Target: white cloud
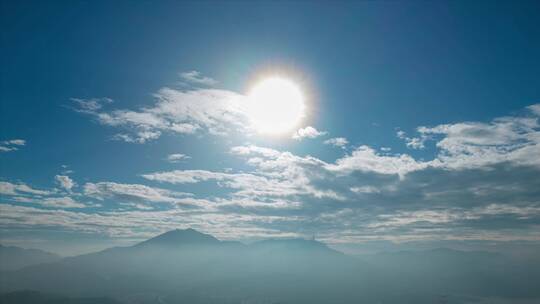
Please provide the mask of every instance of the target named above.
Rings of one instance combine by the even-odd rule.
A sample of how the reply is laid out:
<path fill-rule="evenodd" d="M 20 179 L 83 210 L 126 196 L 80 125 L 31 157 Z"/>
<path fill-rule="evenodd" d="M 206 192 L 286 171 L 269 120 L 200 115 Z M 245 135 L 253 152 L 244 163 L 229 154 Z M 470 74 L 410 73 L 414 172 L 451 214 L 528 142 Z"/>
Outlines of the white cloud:
<path fill-rule="evenodd" d="M 7 182 L 0 182 L 0 193 L 4 195 L 16 195 L 16 189 L 17 185 Z"/>
<path fill-rule="evenodd" d="M 182 184 L 197 183 L 207 181 L 216 181 L 220 187 L 234 189 L 238 189 L 232 195 L 236 197 L 244 197 L 263 200 L 273 197 L 281 197 L 303 195 L 318 197 L 336 198 L 338 195 L 334 193 L 320 191 L 309 185 L 306 178 L 293 180 L 287 178 L 288 174 L 280 176 L 276 174 L 268 172 L 265 174 L 261 172 L 243 173 L 231 173 L 215 172 L 203 170 L 174 170 L 174 171 L 150 173 L 142 175 L 145 178 L 153 181 L 164 182 L 175 184 Z M 300 177 L 299 173 L 296 177 Z"/>
<path fill-rule="evenodd" d="M 23 183 L 15 184 L 8 182 L 0 182 L 0 194 L 8 196 L 8 200 L 23 203 L 32 203 L 41 205 L 46 207 L 59 208 L 82 208 L 87 207 L 85 204 L 74 201 L 70 196 L 60 197 L 56 197 L 52 196 L 57 193 L 52 190 L 41 190 L 35 189 Z M 60 184 L 60 180 L 68 185 L 70 180 L 56 179 Z"/>
<path fill-rule="evenodd" d="M 42 205 L 46 207 L 57 208 L 83 208 L 87 207 L 85 204 L 74 201 L 71 197 L 54 197 L 50 198 L 47 198 L 39 200 L 35 200 L 34 202 L 38 204 Z"/>
<path fill-rule="evenodd" d="M 449 210 L 416 210 L 414 211 L 402 211 L 390 214 L 382 214 L 378 216 L 378 221 L 374 223 L 370 224 L 370 228 L 391 227 L 399 227 L 409 225 L 420 222 L 426 222 L 432 224 L 444 224 L 459 220 L 460 219 L 464 219 L 464 214 Z"/>
<path fill-rule="evenodd" d="M 264 156 L 264 157 L 273 158 L 279 157 L 279 156 L 283 153 L 279 151 L 274 149 L 252 145 L 248 145 L 250 146 L 236 146 L 231 148 L 230 151 L 232 154 L 239 155 L 244 155 L 256 154 Z"/>
<path fill-rule="evenodd" d="M 185 160 L 192 158 L 191 157 L 181 153 L 174 153 L 176 154 L 171 154 L 167 156 L 167 159 L 168 161 L 173 163 L 178 162 Z"/>
<path fill-rule="evenodd" d="M 222 180 L 234 176 L 233 174 L 214 172 L 203 170 L 176 170 L 172 171 L 164 172 L 159 172 L 141 175 L 146 179 L 154 181 L 165 182 L 176 184 L 197 183 L 202 181 L 213 180 Z"/>
<path fill-rule="evenodd" d="M 102 233 L 114 237 L 138 237 L 142 239 L 146 239 L 162 232 L 177 228 L 192 228 L 212 234 L 222 239 L 235 239 L 249 237 L 274 236 L 297 236 L 297 234 L 285 232 L 278 229 L 260 227 L 258 224 L 275 222 L 298 221 L 298 217 L 282 216 L 264 216 L 249 214 L 227 213 L 207 213 L 193 212 L 189 210 L 175 209 L 160 211 L 138 210 L 91 213 L 67 210 L 52 210 L 6 204 L 0 204 L 0 227 L 16 227 L 31 228 L 42 227 L 64 229 L 70 231 L 77 231 L 93 233 Z"/>
<path fill-rule="evenodd" d="M 487 216 L 499 216 L 504 215 L 514 217 L 519 220 L 523 220 L 527 219 L 540 217 L 540 207 L 535 205 L 531 206 L 514 206 L 506 204 L 490 204 L 488 205 L 469 209 L 457 208 L 453 208 L 426 210 L 404 211 L 399 211 L 394 213 L 382 214 L 378 216 L 379 221 L 370 224 L 370 228 L 387 227 L 398 227 L 410 225 L 418 223 L 443 224 L 468 220 L 480 220 Z"/>
<path fill-rule="evenodd" d="M 180 73 L 180 76 L 185 80 L 191 83 L 204 85 L 209 86 L 213 86 L 215 85 L 219 82 L 209 77 L 204 76 L 198 71 L 193 70 L 193 71 L 184 72 Z"/>
<path fill-rule="evenodd" d="M 22 139 L 14 139 L 10 140 L 0 141 L 0 152 L 7 152 L 19 150 L 18 149 L 19 146 L 24 146 L 26 143 L 26 141 Z"/>
<path fill-rule="evenodd" d="M 8 182 L 0 182 L 0 194 L 9 195 L 15 195 L 26 194 L 44 196 L 50 195 L 54 192 L 43 190 L 41 190 L 35 189 L 23 183 L 15 184 Z"/>
<path fill-rule="evenodd" d="M 360 146 L 349 155 L 339 159 L 333 164 L 329 164 L 325 167 L 329 170 L 343 174 L 348 174 L 355 171 L 369 172 L 373 172 L 381 174 L 396 174 L 403 178 L 408 173 L 426 168 L 428 164 L 424 162 L 419 162 L 409 155 L 405 154 L 399 154 L 391 156 L 378 154 L 375 150 L 367 146 Z"/>
<path fill-rule="evenodd" d="M 63 188 L 68 191 L 72 191 L 71 190 L 76 184 L 69 176 L 63 175 L 56 175 L 55 178 L 56 182 Z"/>
<path fill-rule="evenodd" d="M 308 127 L 298 129 L 292 136 L 292 138 L 297 140 L 301 140 L 304 138 L 315 138 L 327 134 L 327 132 L 323 131 L 319 131 L 315 128 L 311 126 L 306 126 Z"/>
<path fill-rule="evenodd" d="M 164 189 L 156 188 L 138 184 L 125 184 L 110 182 L 100 182 L 96 183 L 86 183 L 84 186 L 84 195 L 100 200 L 110 199 L 122 202 L 136 202 L 140 203 L 149 202 L 159 202 L 174 203 L 178 202 L 180 198 L 192 195 L 188 193 L 177 192 Z"/>
<path fill-rule="evenodd" d="M 505 204 L 490 204 L 490 205 L 483 207 L 473 209 L 470 213 L 477 216 L 482 215 L 516 215 L 520 219 L 529 219 L 534 218 L 540 216 L 540 206 L 516 206 Z"/>
<path fill-rule="evenodd" d="M 343 137 L 335 137 L 337 138 L 332 138 L 324 141 L 324 144 L 330 145 L 343 148 L 349 143 L 347 139 Z"/>

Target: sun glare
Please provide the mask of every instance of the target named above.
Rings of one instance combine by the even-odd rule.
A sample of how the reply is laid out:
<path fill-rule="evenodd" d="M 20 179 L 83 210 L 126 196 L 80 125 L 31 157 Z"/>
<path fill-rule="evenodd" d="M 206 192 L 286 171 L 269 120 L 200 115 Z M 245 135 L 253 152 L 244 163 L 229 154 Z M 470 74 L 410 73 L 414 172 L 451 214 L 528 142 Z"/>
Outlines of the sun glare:
<path fill-rule="evenodd" d="M 258 132 L 268 134 L 281 134 L 291 130 L 298 125 L 304 116 L 305 107 L 303 94 L 295 83 L 285 78 L 274 77 L 266 79 L 255 85 L 249 93 L 248 98 L 248 114 L 252 125 Z"/>

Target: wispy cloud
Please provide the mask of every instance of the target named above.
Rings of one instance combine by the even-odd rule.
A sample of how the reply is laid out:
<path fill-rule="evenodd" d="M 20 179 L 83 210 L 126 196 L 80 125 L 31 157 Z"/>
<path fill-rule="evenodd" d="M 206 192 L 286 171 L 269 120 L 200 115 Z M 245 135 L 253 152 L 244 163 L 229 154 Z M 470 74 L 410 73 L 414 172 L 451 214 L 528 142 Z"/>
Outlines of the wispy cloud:
<path fill-rule="evenodd" d="M 137 203 L 141 205 L 146 205 L 148 202 L 153 203 L 175 203 L 179 202 L 181 198 L 190 197 L 191 193 L 177 192 L 148 186 L 139 184 L 124 184 L 112 182 L 99 182 L 97 183 L 87 183 L 83 185 L 84 190 L 83 192 L 86 196 L 100 200 L 104 200 L 108 199 L 120 203 Z"/>
<path fill-rule="evenodd" d="M 121 133 L 117 134 L 112 137 L 113 140 L 125 141 L 125 142 L 142 144 L 148 141 L 156 139 L 160 137 L 162 132 L 158 131 L 140 131 L 133 134 L 133 135 Z"/>
<path fill-rule="evenodd" d="M 298 234 L 281 231 L 274 228 L 259 227 L 254 223 L 288 221 L 295 218 L 283 216 L 262 216 L 246 214 L 233 214 L 199 213 L 188 210 L 176 209 L 161 211 L 133 210 L 129 211 L 112 211 L 100 213 L 89 213 L 65 210 L 60 211 L 5 204 L 0 204 L 0 227 L 51 227 L 73 231 L 89 232 L 106 234 L 113 237 L 134 237 L 147 238 L 153 236 L 157 233 L 167 231 L 174 227 L 190 227 L 210 233 L 223 239 L 239 238 L 245 236 L 294 236 Z"/>
<path fill-rule="evenodd" d="M 46 198 L 39 200 L 35 200 L 34 202 L 38 204 L 42 205 L 46 207 L 61 208 L 83 208 L 88 207 L 87 205 L 76 201 L 72 198 L 67 196 L 65 197 L 56 197 Z"/>
<path fill-rule="evenodd" d="M 324 144 L 328 145 L 332 145 L 332 146 L 344 148 L 349 143 L 347 139 L 343 137 L 338 137 L 334 138 L 331 138 L 327 140 L 324 141 Z"/>
<path fill-rule="evenodd" d="M 172 163 L 180 162 L 191 158 L 190 156 L 180 153 L 175 153 L 167 156 L 167 160 Z"/>
<path fill-rule="evenodd" d="M 103 108 L 104 104 L 112 103 L 113 101 L 112 99 L 105 97 L 103 98 L 93 98 L 87 99 L 75 98 L 71 98 L 71 101 L 75 103 L 77 107 L 73 108 L 78 112 L 85 113 L 94 113 Z"/>
<path fill-rule="evenodd" d="M 53 193 L 52 191 L 42 190 L 35 189 L 27 185 L 28 184 L 20 183 L 15 184 L 8 182 L 0 182 L 0 194 L 7 195 L 23 195 L 27 194 L 44 196 L 49 195 Z"/>
<path fill-rule="evenodd" d="M 4 152 L 17 151 L 20 146 L 24 146 L 26 143 L 26 141 L 22 139 L 14 139 L 10 140 L 0 141 L 0 152 Z"/>
<path fill-rule="evenodd" d="M 33 188 L 23 183 L 18 183 L 16 184 L 8 182 L 0 182 L 0 194 L 4 196 L 7 201 L 10 201 L 24 203 L 31 203 L 51 208 L 84 208 L 88 205 L 75 201 L 71 196 L 59 196 L 58 190 L 55 189 L 41 190 Z M 56 180 L 70 186 L 69 182 L 74 183 L 70 178 L 69 181 L 62 178 L 58 179 L 56 175 Z"/>
<path fill-rule="evenodd" d="M 205 76 L 203 76 L 199 71 L 191 70 L 193 71 L 184 72 L 180 73 L 180 76 L 186 81 L 194 84 L 198 84 L 208 86 L 213 86 L 219 83 L 218 82 L 218 81 L 209 77 Z"/>
<path fill-rule="evenodd" d="M 319 190 L 307 183 L 306 179 L 300 180 L 293 180 L 287 179 L 288 175 L 278 176 L 274 176 L 258 171 L 250 173 L 233 173 L 215 172 L 203 170 L 176 170 L 172 171 L 151 173 L 142 175 L 146 179 L 154 181 L 165 182 L 175 184 L 184 184 L 197 183 L 207 181 L 216 181 L 220 187 L 238 190 L 232 194 L 235 197 L 243 197 L 255 200 L 264 201 L 270 198 L 280 197 L 311 196 L 319 198 L 325 197 L 335 199 L 341 198 L 337 194 L 330 191 Z"/>

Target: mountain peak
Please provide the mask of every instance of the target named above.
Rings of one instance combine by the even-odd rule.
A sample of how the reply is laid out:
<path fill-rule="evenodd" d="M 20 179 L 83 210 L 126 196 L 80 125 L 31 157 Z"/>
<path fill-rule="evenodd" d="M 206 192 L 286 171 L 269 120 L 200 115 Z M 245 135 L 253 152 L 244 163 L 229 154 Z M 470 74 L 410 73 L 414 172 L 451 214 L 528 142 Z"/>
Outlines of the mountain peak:
<path fill-rule="evenodd" d="M 169 231 L 147 240 L 140 243 L 136 246 L 149 246 L 147 245 L 166 246 L 168 247 L 173 246 L 179 246 L 187 244 L 193 245 L 196 244 L 200 245 L 205 244 L 213 244 L 221 242 L 211 235 L 202 233 L 196 230 L 191 228 L 185 229 L 177 229 Z"/>

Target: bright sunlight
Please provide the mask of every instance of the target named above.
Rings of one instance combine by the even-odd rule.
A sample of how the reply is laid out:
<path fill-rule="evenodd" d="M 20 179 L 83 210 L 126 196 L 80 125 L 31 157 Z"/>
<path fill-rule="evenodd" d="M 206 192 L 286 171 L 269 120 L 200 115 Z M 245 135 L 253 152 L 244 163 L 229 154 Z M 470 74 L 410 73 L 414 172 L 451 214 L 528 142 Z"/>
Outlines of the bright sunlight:
<path fill-rule="evenodd" d="M 296 127 L 304 116 L 305 107 L 303 94 L 295 83 L 285 78 L 273 77 L 264 80 L 253 87 L 249 94 L 248 115 L 253 126 L 258 132 L 268 134 L 280 134 L 291 130 Z"/>

